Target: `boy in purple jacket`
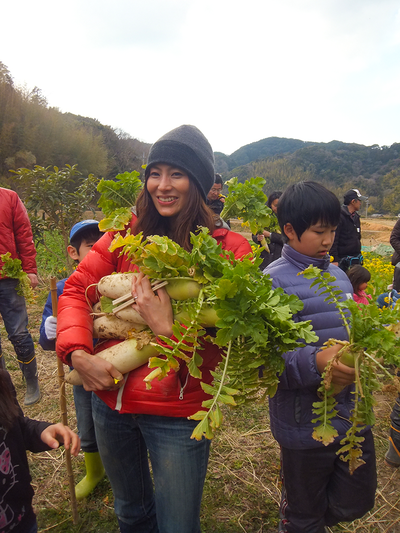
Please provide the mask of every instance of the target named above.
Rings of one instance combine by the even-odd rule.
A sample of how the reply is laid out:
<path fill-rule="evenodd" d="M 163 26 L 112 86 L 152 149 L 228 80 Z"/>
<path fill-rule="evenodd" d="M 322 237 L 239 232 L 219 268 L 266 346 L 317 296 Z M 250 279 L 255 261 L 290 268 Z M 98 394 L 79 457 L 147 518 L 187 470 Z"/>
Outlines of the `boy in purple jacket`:
<path fill-rule="evenodd" d="M 332 422 L 339 435 L 328 447 L 313 439 L 313 403 L 319 400 L 317 392 L 326 365 L 342 346 L 338 344 L 327 349 L 320 349 L 329 338 L 348 340 L 345 328 L 335 306 L 325 301 L 326 295 L 321 295 L 310 287 L 311 281 L 297 275 L 311 264 L 335 276 L 335 284 L 343 293 L 343 299 L 352 298 L 353 289 L 347 276 L 341 269 L 330 263 L 329 253 L 340 218 L 340 203 L 336 196 L 317 182 L 299 182 L 288 187 L 279 200 L 278 209 L 278 220 L 286 241 L 282 251 L 282 257 L 266 268 L 263 273 L 271 275 L 274 288 L 282 287 L 287 294 L 296 294 L 305 306 L 294 318 L 300 320 L 310 320 L 319 339 L 315 344 L 305 346 L 285 354 L 285 370 L 281 376 L 277 392 L 270 400 L 270 420 L 272 433 L 281 447 L 281 465 L 282 487 L 280 533 L 322 533 L 326 531 L 325 526 L 332 526 L 343 521 L 351 521 L 362 516 L 373 507 L 377 482 L 375 454 L 372 433 L 370 427 L 361 432 L 365 439 L 362 446 L 364 464 L 350 476 L 348 463 L 342 461 L 336 453 L 341 447 L 340 443 L 350 426 L 349 419 L 353 404 L 352 394 L 355 370 L 339 362 L 334 365 L 332 382 L 345 387 L 336 397 L 338 412 Z"/>

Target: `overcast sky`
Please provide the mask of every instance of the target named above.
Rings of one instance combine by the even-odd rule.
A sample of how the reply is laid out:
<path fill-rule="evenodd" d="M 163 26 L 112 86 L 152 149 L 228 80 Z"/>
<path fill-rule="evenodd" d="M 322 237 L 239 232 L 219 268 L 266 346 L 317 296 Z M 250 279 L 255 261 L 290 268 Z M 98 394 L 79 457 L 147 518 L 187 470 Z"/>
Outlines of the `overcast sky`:
<path fill-rule="evenodd" d="M 16 85 L 40 88 L 49 105 L 63 111 L 97 119 L 102 123 L 125 131 L 133 137 L 151 143 L 168 131 L 184 123 L 198 126 L 210 141 L 214 150 L 229 154 L 244 145 L 271 136 L 323 142 L 334 140 L 370 145 L 390 145 L 400 140 L 400 0 L 155 0 L 70 0 L 62 2 L 53 0 L 8 0 L 1 6 L 0 59 L 8 68 Z"/>

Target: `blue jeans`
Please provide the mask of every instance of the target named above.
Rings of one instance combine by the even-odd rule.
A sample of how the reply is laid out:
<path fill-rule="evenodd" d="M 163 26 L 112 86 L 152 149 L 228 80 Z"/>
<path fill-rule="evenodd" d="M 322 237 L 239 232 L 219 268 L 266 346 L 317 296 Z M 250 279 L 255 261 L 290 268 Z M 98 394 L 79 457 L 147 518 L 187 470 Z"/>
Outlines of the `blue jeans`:
<path fill-rule="evenodd" d="M 111 484 L 115 500 L 114 507 L 119 523 L 121 533 L 200 533 L 200 508 L 209 455 L 210 440 L 197 441 L 189 437 L 198 422 L 182 418 L 147 415 L 122 414 L 111 409 L 93 393 L 92 402 L 97 441 L 102 461 Z M 148 462 L 148 453 L 151 461 L 154 483 L 154 490 Z"/>
<path fill-rule="evenodd" d="M 31 336 L 27 328 L 28 322 L 28 318 L 25 300 L 22 296 L 18 295 L 16 289 L 18 282 L 16 279 L 0 279 L 0 313 L 3 319 L 9 339 L 13 345 L 17 358 L 20 362 L 28 362 L 32 359 L 34 352 L 34 344 Z M 1 344 L 0 346 L 0 354 L 1 352 Z"/>
<path fill-rule="evenodd" d="M 74 386 L 73 390 L 76 413 L 78 432 L 81 442 L 81 448 L 83 452 L 93 453 L 98 451 L 93 418 L 92 413 L 92 392 L 84 390 L 83 386 Z"/>

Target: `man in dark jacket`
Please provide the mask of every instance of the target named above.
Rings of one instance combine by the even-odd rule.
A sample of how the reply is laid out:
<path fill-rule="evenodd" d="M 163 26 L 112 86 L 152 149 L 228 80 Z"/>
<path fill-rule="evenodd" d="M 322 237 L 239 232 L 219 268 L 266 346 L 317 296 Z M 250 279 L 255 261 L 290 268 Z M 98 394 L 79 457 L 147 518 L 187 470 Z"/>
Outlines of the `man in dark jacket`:
<path fill-rule="evenodd" d="M 346 272 L 349 268 L 355 264 L 362 264 L 360 217 L 358 214 L 362 201 L 368 198 L 361 195 L 358 189 L 351 189 L 344 194 L 344 204 L 341 209 L 340 221 L 336 231 L 334 242 L 330 251 L 330 255 L 333 256 L 333 262 Z"/>

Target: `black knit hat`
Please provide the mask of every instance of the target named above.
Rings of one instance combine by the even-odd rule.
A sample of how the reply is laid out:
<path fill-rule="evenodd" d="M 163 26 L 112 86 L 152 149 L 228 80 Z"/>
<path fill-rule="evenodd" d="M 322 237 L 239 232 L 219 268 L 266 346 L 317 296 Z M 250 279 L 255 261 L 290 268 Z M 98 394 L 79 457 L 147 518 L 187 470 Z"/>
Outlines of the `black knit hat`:
<path fill-rule="evenodd" d="M 149 153 L 145 175 L 147 180 L 152 165 L 162 163 L 177 167 L 188 173 L 189 177 L 193 179 L 202 195 L 205 200 L 209 191 L 214 183 L 214 157 L 211 145 L 199 129 L 191 125 L 182 125 L 167 133 L 152 145 Z"/>

